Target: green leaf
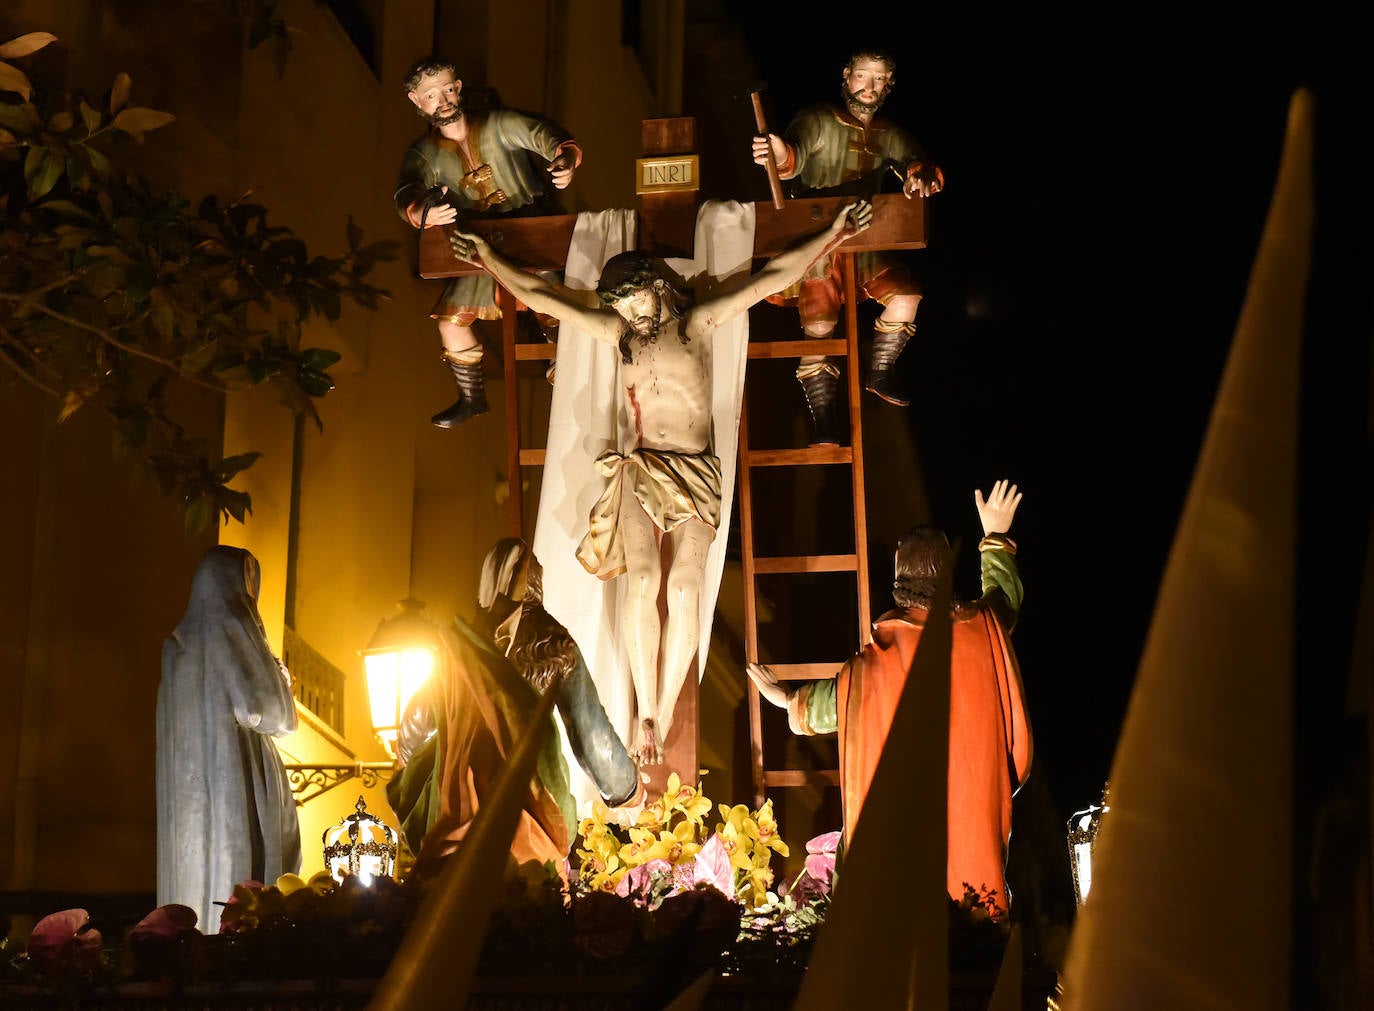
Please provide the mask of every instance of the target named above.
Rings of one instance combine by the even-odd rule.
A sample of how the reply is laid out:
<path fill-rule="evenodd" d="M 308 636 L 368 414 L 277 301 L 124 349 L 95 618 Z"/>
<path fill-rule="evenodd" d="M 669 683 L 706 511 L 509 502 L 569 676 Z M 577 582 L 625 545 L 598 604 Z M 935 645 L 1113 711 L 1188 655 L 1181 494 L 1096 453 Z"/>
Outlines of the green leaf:
<path fill-rule="evenodd" d="M 33 131 L 33 126 L 22 107 L 12 104 L 0 103 L 0 124 L 21 136 L 29 136 Z"/>
<path fill-rule="evenodd" d="M 225 489 L 222 494 L 222 508 L 230 515 L 240 523 L 244 523 L 246 514 L 251 514 L 251 500 L 249 495 L 245 492 L 229 489 Z"/>
<path fill-rule="evenodd" d="M 320 348 L 311 348 L 302 352 L 302 366 L 320 371 L 324 371 L 342 359 L 341 353 L 332 350 Z"/>
<path fill-rule="evenodd" d="M 209 498 L 202 494 L 188 502 L 185 509 L 184 523 L 187 536 L 193 538 L 205 531 L 215 516 L 216 512 Z"/>
<path fill-rule="evenodd" d="M 112 115 L 119 112 L 127 102 L 131 89 L 131 79 L 127 73 L 119 72 L 112 85 L 109 103 L 109 110 Z"/>
<path fill-rule="evenodd" d="M 83 98 L 79 103 L 79 111 L 88 132 L 93 134 L 100 126 L 102 117 L 100 113 L 89 105 Z"/>
<path fill-rule="evenodd" d="M 30 198 L 35 199 L 43 197 L 50 191 L 64 170 L 64 161 L 49 154 L 45 159 L 40 170 L 30 185 Z"/>
<path fill-rule="evenodd" d="M 263 455 L 259 452 L 255 451 L 224 458 L 213 469 L 216 476 L 223 482 L 229 481 L 237 474 L 250 467 Z"/>
<path fill-rule="evenodd" d="M 43 146 L 30 146 L 26 152 L 23 171 L 25 182 L 31 185 L 38 172 L 41 165 L 48 152 Z"/>
<path fill-rule="evenodd" d="M 127 133 L 142 143 L 146 132 L 166 125 L 174 121 L 175 117 L 169 113 L 141 107 L 130 107 L 118 112 L 111 124 L 111 128 Z"/>
<path fill-rule="evenodd" d="M 330 377 L 325 373 L 303 366 L 298 370 L 296 380 L 298 384 L 309 396 L 318 398 L 326 395 L 335 385 Z"/>
<path fill-rule="evenodd" d="M 42 209 L 59 213 L 72 217 L 77 217 L 92 222 L 98 221 L 91 213 L 74 202 L 66 199 L 52 199 L 40 205 Z"/>
<path fill-rule="evenodd" d="M 110 164 L 107 158 L 100 152 L 94 148 L 86 145 L 81 145 L 87 155 L 93 170 L 102 176 L 108 175 L 110 168 Z"/>
<path fill-rule="evenodd" d="M 52 42 L 56 41 L 57 37 L 47 32 L 42 31 L 25 34 L 0 45 L 0 59 L 10 60 L 24 57 L 45 47 Z"/>
<path fill-rule="evenodd" d="M 32 96 L 32 87 L 27 77 L 16 67 L 8 63 L 0 62 L 0 92 L 11 92 L 20 94 L 26 102 Z"/>
<path fill-rule="evenodd" d="M 62 110 L 53 115 L 48 121 L 47 128 L 50 132 L 57 133 L 63 133 L 70 129 L 74 124 L 74 117 L 70 111 Z"/>

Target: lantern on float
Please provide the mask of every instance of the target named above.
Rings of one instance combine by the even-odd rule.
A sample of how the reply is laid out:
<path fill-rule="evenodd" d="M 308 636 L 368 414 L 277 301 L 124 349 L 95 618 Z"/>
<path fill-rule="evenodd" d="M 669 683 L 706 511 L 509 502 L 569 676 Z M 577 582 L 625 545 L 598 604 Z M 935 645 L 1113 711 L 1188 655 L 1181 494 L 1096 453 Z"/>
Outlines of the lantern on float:
<path fill-rule="evenodd" d="M 395 830 L 377 820 L 367 811 L 364 799 L 361 795 L 357 801 L 355 813 L 346 816 L 340 823 L 325 830 L 323 837 L 325 866 L 333 878 L 341 883 L 346 875 L 357 876 L 365 885 L 369 885 L 378 877 L 390 877 L 394 870 L 398 849 Z"/>

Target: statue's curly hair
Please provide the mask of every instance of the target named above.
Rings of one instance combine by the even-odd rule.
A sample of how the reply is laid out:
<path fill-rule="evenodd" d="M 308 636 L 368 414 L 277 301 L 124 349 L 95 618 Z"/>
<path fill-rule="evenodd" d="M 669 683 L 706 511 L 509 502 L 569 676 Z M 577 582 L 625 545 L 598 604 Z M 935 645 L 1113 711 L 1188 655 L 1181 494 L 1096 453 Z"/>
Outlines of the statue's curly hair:
<path fill-rule="evenodd" d="M 886 51 L 874 48 L 861 48 L 852 53 L 846 65 L 846 69 L 852 72 L 857 63 L 863 60 L 867 60 L 884 63 L 888 70 L 888 90 L 895 81 L 897 65 L 896 60 Z"/>
<path fill-rule="evenodd" d="M 523 679 L 541 694 L 545 694 L 556 677 L 570 673 L 576 663 L 577 649 L 575 642 L 565 628 L 536 603 L 526 602 L 523 606 L 520 620 L 508 657 Z"/>
<path fill-rule="evenodd" d="M 459 76 L 457 66 L 452 61 L 436 56 L 428 56 L 416 61 L 409 69 L 404 79 L 404 89 L 407 94 L 414 91 L 423 77 L 437 74 L 442 71 L 447 70 L 454 74 L 455 78 Z"/>
<path fill-rule="evenodd" d="M 912 529 L 899 538 L 894 560 L 893 601 L 899 607 L 929 610 L 934 598 L 937 582 L 950 549 L 949 541 L 944 532 L 935 527 L 923 525 Z M 956 618 L 969 613 L 976 605 L 957 600 L 951 600 L 951 615 Z"/>
<path fill-rule="evenodd" d="M 691 295 L 673 284 L 663 276 L 653 258 L 644 253 L 632 250 L 617 254 L 609 259 L 603 268 L 596 290 L 598 297 L 604 305 L 609 306 L 646 288 L 652 288 L 666 301 L 670 315 L 679 320 L 692 301 Z M 633 332 L 625 325 L 618 345 L 624 364 L 631 364 L 630 343 Z M 680 328 L 678 336 L 681 343 L 685 345 L 690 341 L 684 330 Z"/>

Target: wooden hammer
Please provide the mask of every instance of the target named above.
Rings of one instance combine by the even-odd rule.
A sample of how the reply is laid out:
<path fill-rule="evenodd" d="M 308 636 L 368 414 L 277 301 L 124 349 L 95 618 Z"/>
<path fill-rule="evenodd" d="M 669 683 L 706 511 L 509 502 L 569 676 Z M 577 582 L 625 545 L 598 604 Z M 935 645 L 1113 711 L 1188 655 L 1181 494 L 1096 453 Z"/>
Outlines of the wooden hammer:
<path fill-rule="evenodd" d="M 770 143 L 767 148 L 765 169 L 768 177 L 773 209 L 782 210 L 784 206 L 784 198 L 777 166 Z M 767 139 L 768 131 L 761 100 L 762 85 L 750 91 L 750 95 L 757 131 Z"/>

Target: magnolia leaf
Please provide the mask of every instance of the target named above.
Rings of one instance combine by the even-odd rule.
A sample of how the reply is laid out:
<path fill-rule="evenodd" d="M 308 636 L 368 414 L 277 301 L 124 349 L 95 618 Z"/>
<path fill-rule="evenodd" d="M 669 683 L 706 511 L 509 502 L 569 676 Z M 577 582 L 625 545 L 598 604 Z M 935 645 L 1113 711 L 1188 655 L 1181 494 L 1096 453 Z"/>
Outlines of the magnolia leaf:
<path fill-rule="evenodd" d="M 19 93 L 27 102 L 32 94 L 32 88 L 28 79 L 19 69 L 7 63 L 0 62 L 0 91 Z"/>
<path fill-rule="evenodd" d="M 193 538 L 197 536 L 207 528 L 215 516 L 215 510 L 210 500 L 202 494 L 193 499 L 187 504 L 184 517 L 184 527 L 187 536 Z"/>
<path fill-rule="evenodd" d="M 27 115 L 22 107 L 10 104 L 0 103 L 0 124 L 17 133 L 26 136 L 32 133 L 32 125 Z"/>
<path fill-rule="evenodd" d="M 240 472 L 252 466 L 261 456 L 260 452 L 255 451 L 223 458 L 214 468 L 214 472 L 221 481 L 227 482 Z"/>
<path fill-rule="evenodd" d="M 299 386 L 311 397 L 324 397 L 335 385 L 330 377 L 325 373 L 317 371 L 308 367 L 302 366 L 297 373 L 296 380 Z"/>
<path fill-rule="evenodd" d="M 240 523 L 244 523 L 246 516 L 252 513 L 251 502 L 251 497 L 245 492 L 230 489 L 225 492 L 221 506 L 229 515 Z"/>
<path fill-rule="evenodd" d="M 47 152 L 44 147 L 34 146 L 28 149 L 25 156 L 23 173 L 26 183 L 31 185 Z"/>
<path fill-rule="evenodd" d="M 121 71 L 116 77 L 113 83 L 110 96 L 109 107 L 111 114 L 117 113 L 123 108 L 127 101 L 131 90 L 131 79 L 127 73 Z"/>
<path fill-rule="evenodd" d="M 107 158 L 100 152 L 95 149 L 85 145 L 82 146 L 86 153 L 92 169 L 102 176 L 107 175 L 110 169 L 110 164 Z"/>
<path fill-rule="evenodd" d="M 48 154 L 44 161 L 40 170 L 30 185 L 30 198 L 35 199 L 43 197 L 50 191 L 64 170 L 65 164 L 63 159 Z"/>
<path fill-rule="evenodd" d="M 71 200 L 61 199 L 53 199 L 41 204 L 42 209 L 57 212 L 65 215 L 79 217 L 85 220 L 93 222 L 97 220 L 91 213 Z"/>
<path fill-rule="evenodd" d="M 94 133 L 100 126 L 102 117 L 100 113 L 92 107 L 83 99 L 79 103 L 79 111 L 86 127 L 88 133 Z"/>
<path fill-rule="evenodd" d="M 50 132 L 57 133 L 63 133 L 70 129 L 73 125 L 75 120 L 73 115 L 70 111 L 62 110 L 53 115 L 48 121 L 47 128 Z"/>
<path fill-rule="evenodd" d="M 142 144 L 145 132 L 164 126 L 176 119 L 171 113 L 140 107 L 129 107 L 118 113 L 110 125 L 114 129 L 127 133 Z"/>
<path fill-rule="evenodd" d="M 0 129 L 0 144 L 7 144 L 16 140 L 15 136 L 7 130 L 3 129 Z"/>
<path fill-rule="evenodd" d="M 19 36 L 0 46 L 0 59 L 10 60 L 24 57 L 43 48 L 52 42 L 56 41 L 56 36 L 49 33 L 40 31 Z"/>
<path fill-rule="evenodd" d="M 323 371 L 340 361 L 342 357 L 341 353 L 332 350 L 320 348 L 310 348 L 302 352 L 302 365 L 314 370 Z"/>

